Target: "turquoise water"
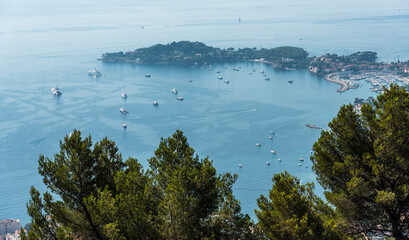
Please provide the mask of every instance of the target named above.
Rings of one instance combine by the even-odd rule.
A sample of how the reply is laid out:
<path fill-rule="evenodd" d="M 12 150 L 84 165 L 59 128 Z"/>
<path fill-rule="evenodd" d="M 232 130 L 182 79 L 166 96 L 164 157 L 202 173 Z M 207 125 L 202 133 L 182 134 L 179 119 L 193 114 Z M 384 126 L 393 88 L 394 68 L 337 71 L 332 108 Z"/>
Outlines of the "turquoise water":
<path fill-rule="evenodd" d="M 176 66 L 105 64 L 96 60 L 103 52 L 131 50 L 152 44 L 183 40 L 201 41 L 217 47 L 272 47 L 287 45 L 304 47 L 312 56 L 330 52 L 344 54 L 359 50 L 373 50 L 379 52 L 380 60 L 409 59 L 409 50 L 407 46 L 409 19 L 409 7 L 406 1 L 362 1 L 358 3 L 351 1 L 326 5 L 325 1 L 292 1 L 285 3 L 270 1 L 247 2 L 243 1 L 209 1 L 201 3 L 180 0 L 170 4 L 164 1 L 151 1 L 147 3 L 100 1 L 59 3 L 52 1 L 41 1 L 34 3 L 26 1 L 0 2 L 0 183 L 0 218 L 19 218 L 25 223 L 29 221 L 25 206 L 29 196 L 29 186 L 34 185 L 41 190 L 45 190 L 37 170 L 38 154 L 50 156 L 59 150 L 59 141 L 75 127 L 85 134 L 91 133 L 95 142 L 105 136 L 116 141 L 125 159 L 129 156 L 138 158 L 144 165 L 158 145 L 160 138 L 169 136 L 177 129 L 182 129 L 200 157 L 210 156 L 219 172 L 237 173 L 239 177 L 234 189 L 235 194 L 242 203 L 243 211 L 253 216 L 257 197 L 268 192 L 273 174 L 286 170 L 297 176 L 304 182 L 315 180 L 308 157 L 311 147 L 320 134 L 319 130 L 305 128 L 304 123 L 312 123 L 325 128 L 342 104 L 349 103 L 356 97 L 367 97 L 373 95 L 366 84 L 359 88 L 341 94 L 336 92 L 338 85 L 327 82 L 305 71 L 277 71 L 266 65 L 258 63 L 245 63 L 213 66 L 213 70 Z M 86 72 L 94 67 L 106 75 L 94 80 Z M 61 97 L 55 98 L 49 90 L 57 84 L 63 93 Z M 171 88 L 177 88 L 184 101 L 177 101 Z M 123 106 L 131 113 L 124 118 L 118 110 Z M 229 84 L 217 79 L 217 69 Z M 265 71 L 271 81 L 265 81 L 260 70 Z M 277 132 L 271 141 L 268 137 L 271 130 Z M 124 90 L 129 96 L 125 101 L 120 95 Z M 302 166 L 298 166 L 298 158 L 306 158 Z M 129 127 L 125 131 L 121 125 L 125 120 Z M 158 108 L 151 105 L 154 100 L 159 102 Z M 273 149 L 277 151 L 276 156 L 269 152 Z M 317 186 L 317 194 L 323 190 Z M 242 69 L 233 72 L 233 67 Z M 144 77 L 149 72 L 152 78 Z"/>

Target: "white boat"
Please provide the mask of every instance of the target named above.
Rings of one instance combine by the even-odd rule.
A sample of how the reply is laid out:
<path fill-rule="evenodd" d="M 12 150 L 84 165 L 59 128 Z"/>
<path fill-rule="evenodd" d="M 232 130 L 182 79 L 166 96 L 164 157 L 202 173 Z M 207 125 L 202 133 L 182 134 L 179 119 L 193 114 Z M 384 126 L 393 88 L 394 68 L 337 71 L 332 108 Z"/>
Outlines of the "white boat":
<path fill-rule="evenodd" d="M 276 133 L 274 131 L 270 131 L 270 134 L 274 135 Z"/>
<path fill-rule="evenodd" d="M 270 162 L 266 162 L 267 165 L 270 165 Z"/>
<path fill-rule="evenodd" d="M 243 164 L 238 164 L 238 168 L 239 166 L 241 169 L 242 165 Z"/>
<path fill-rule="evenodd" d="M 217 78 L 220 80 L 224 78 L 223 77 L 219 75 Z"/>
<path fill-rule="evenodd" d="M 154 106 L 158 106 L 158 102 L 156 101 L 154 101 L 153 104 Z"/>
<path fill-rule="evenodd" d="M 278 161 L 282 161 L 282 159 L 280 158 L 278 158 Z"/>
<path fill-rule="evenodd" d="M 176 88 L 172 88 L 174 89 L 171 89 L 171 92 L 175 94 L 178 94 L 178 90 Z"/>
<path fill-rule="evenodd" d="M 270 136 L 267 138 L 271 139 L 274 137 Z"/>
<path fill-rule="evenodd" d="M 256 143 L 256 146 L 260 147 L 262 145 L 260 143 Z"/>
<path fill-rule="evenodd" d="M 145 77 L 150 78 L 152 76 L 149 74 L 145 74 Z"/>
<path fill-rule="evenodd" d="M 264 70 L 263 70 L 261 71 L 259 72 L 263 74 L 264 74 Z"/>
<path fill-rule="evenodd" d="M 298 166 L 302 166 L 302 164 L 300 163 L 298 163 Z"/>
<path fill-rule="evenodd" d="M 54 95 L 58 96 L 62 95 L 62 93 L 59 89 L 58 87 L 54 87 L 56 88 L 52 88 L 50 89 Z"/>
<path fill-rule="evenodd" d="M 88 71 L 88 74 L 91 76 L 98 77 L 103 75 L 97 70 L 95 69 L 97 68 L 93 68 L 93 69 Z"/>
<path fill-rule="evenodd" d="M 276 151 L 274 150 L 270 150 L 271 153 L 276 154 Z"/>
<path fill-rule="evenodd" d="M 224 83 L 229 84 L 229 80 L 225 80 Z"/>
<path fill-rule="evenodd" d="M 122 124 L 123 128 L 127 128 L 127 124 L 125 123 Z"/>
<path fill-rule="evenodd" d="M 313 154 L 313 152 L 314 151 L 310 150 L 310 154 Z"/>
<path fill-rule="evenodd" d="M 304 161 L 304 158 L 300 158 L 299 161 Z"/>
<path fill-rule="evenodd" d="M 177 100 L 182 101 L 185 99 L 182 97 L 177 97 Z"/>
<path fill-rule="evenodd" d="M 121 94 L 122 99 L 123 98 L 127 98 L 127 94 L 123 92 Z"/>
<path fill-rule="evenodd" d="M 129 112 L 123 107 L 121 107 L 120 110 L 121 113 L 125 114 L 129 114 Z"/>

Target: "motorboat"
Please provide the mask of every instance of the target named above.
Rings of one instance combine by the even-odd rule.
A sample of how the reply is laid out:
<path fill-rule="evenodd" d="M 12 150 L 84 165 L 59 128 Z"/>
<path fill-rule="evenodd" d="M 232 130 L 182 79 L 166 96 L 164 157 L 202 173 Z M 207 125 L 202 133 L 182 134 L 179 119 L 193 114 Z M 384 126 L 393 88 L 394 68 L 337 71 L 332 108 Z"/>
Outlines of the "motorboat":
<path fill-rule="evenodd" d="M 300 163 L 298 163 L 298 166 L 302 166 L 302 164 Z"/>
<path fill-rule="evenodd" d="M 125 128 L 127 128 L 127 124 L 125 123 L 122 124 L 123 128 L 127 129 Z"/>
<path fill-rule="evenodd" d="M 278 158 L 278 161 L 282 161 L 282 159 L 280 158 Z"/>
<path fill-rule="evenodd" d="M 276 151 L 274 150 L 270 150 L 271 153 L 276 154 Z"/>
<path fill-rule="evenodd" d="M 127 98 L 127 94 L 123 92 L 121 94 L 122 99 L 123 98 Z"/>
<path fill-rule="evenodd" d="M 229 84 L 229 80 L 225 80 L 224 83 Z"/>
<path fill-rule="evenodd" d="M 88 71 L 88 74 L 91 76 L 98 77 L 103 75 L 97 70 L 95 69 L 97 68 L 93 68 L 93 69 Z"/>
<path fill-rule="evenodd" d="M 313 150 L 310 150 L 310 154 L 313 154 Z"/>
<path fill-rule="evenodd" d="M 243 164 L 238 164 L 238 168 L 239 166 L 241 169 L 242 165 Z"/>
<path fill-rule="evenodd" d="M 219 76 L 216 78 L 220 80 L 224 78 L 223 77 L 219 75 Z"/>
<path fill-rule="evenodd" d="M 293 80 L 288 80 L 288 83 L 293 83 Z"/>
<path fill-rule="evenodd" d="M 262 145 L 260 143 L 256 143 L 256 146 L 260 147 Z"/>
<path fill-rule="evenodd" d="M 271 79 L 269 78 L 265 78 L 266 81 L 267 79 L 267 81 Z"/>
<path fill-rule="evenodd" d="M 120 110 L 121 113 L 125 114 L 129 114 L 129 112 L 123 107 L 121 107 Z"/>
<path fill-rule="evenodd" d="M 188 82 L 193 82 L 193 80 L 189 79 Z"/>
<path fill-rule="evenodd" d="M 145 77 L 150 78 L 152 76 L 149 74 L 145 74 Z"/>
<path fill-rule="evenodd" d="M 271 139 L 274 137 L 270 136 L 267 138 Z"/>
<path fill-rule="evenodd" d="M 304 161 L 304 158 L 300 158 L 299 161 Z"/>
<path fill-rule="evenodd" d="M 182 97 L 177 97 L 177 100 L 182 101 L 185 99 Z"/>
<path fill-rule="evenodd" d="M 266 162 L 267 165 L 270 165 L 270 162 Z"/>
<path fill-rule="evenodd" d="M 221 72 L 219 70 L 215 72 L 219 74 Z"/>
<path fill-rule="evenodd" d="M 270 131 L 270 134 L 274 135 L 276 133 L 274 131 Z"/>
<path fill-rule="evenodd" d="M 176 88 L 172 88 L 174 89 L 171 89 L 171 92 L 175 94 L 178 94 L 178 90 Z"/>
<path fill-rule="evenodd" d="M 62 95 L 62 93 L 59 89 L 58 87 L 55 87 L 50 89 L 54 95 L 58 96 Z"/>
<path fill-rule="evenodd" d="M 154 106 L 158 106 L 160 104 L 156 101 L 154 101 L 153 104 Z"/>
<path fill-rule="evenodd" d="M 264 70 L 263 70 L 261 71 L 259 72 L 263 74 L 264 74 Z"/>

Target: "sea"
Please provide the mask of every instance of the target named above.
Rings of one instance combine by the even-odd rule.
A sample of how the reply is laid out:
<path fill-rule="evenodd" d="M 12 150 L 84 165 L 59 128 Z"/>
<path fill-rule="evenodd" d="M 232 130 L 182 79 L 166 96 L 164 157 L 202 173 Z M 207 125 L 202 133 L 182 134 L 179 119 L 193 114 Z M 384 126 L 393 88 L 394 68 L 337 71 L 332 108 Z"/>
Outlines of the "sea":
<path fill-rule="evenodd" d="M 0 0 L 0 219 L 19 219 L 23 224 L 31 222 L 26 209 L 30 186 L 34 186 L 42 192 L 47 191 L 38 172 L 38 159 L 41 154 L 51 158 L 58 152 L 60 141 L 74 129 L 79 129 L 85 137 L 91 133 L 94 143 L 106 136 L 116 142 L 124 159 L 135 157 L 147 168 L 147 159 L 152 156 L 162 137 L 167 137 L 180 128 L 187 137 L 190 144 L 201 158 L 209 157 L 219 173 L 231 172 L 239 175 L 234 187 L 234 195 L 240 200 L 243 212 L 248 214 L 256 221 L 257 198 L 268 193 L 272 186 L 272 178 L 275 173 L 286 171 L 298 177 L 302 183 L 315 182 L 317 195 L 323 196 L 323 190 L 317 182 L 309 159 L 312 146 L 320 135 L 321 130 L 307 128 L 304 124 L 311 123 L 326 129 L 342 105 L 353 102 L 356 97 L 365 98 L 376 95 L 365 82 L 360 82 L 360 87 L 341 93 L 336 92 L 339 86 L 303 70 L 291 71 L 274 70 L 270 65 L 254 62 L 214 65 L 210 68 L 163 65 L 143 65 L 104 63 L 97 60 L 105 52 L 131 51 L 154 44 L 185 40 L 202 42 L 215 47 L 227 48 L 295 46 L 304 48 L 312 57 L 327 53 L 346 54 L 368 50 L 378 52 L 379 61 L 409 60 L 409 5 L 407 0 L 352 0 L 336 1 L 314 0 L 307 1 L 299 0 L 278 1 L 274 0 L 226 0 L 190 1 L 186 0 L 116 1 L 109 0 L 69 1 L 39 0 Z M 86 72 L 94 67 L 104 74 L 95 79 Z M 64 93 L 56 98 L 49 89 L 56 86 Z M 124 106 L 130 113 L 124 117 L 118 110 Z M 223 80 L 218 80 L 216 71 L 220 71 Z M 178 96 L 171 92 L 172 87 L 178 89 Z M 128 95 L 127 99 L 120 98 L 123 91 Z M 176 96 L 183 97 L 184 101 L 177 101 Z M 157 101 L 159 105 L 154 107 L 152 101 Z M 124 121 L 128 126 L 126 130 L 122 126 Z M 299 167 L 300 157 L 305 159 Z"/>

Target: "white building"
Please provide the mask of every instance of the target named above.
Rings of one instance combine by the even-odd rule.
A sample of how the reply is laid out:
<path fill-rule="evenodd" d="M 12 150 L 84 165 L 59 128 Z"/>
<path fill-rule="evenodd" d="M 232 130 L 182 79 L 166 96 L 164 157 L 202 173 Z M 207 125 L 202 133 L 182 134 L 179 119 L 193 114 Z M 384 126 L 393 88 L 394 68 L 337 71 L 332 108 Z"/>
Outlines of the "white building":
<path fill-rule="evenodd" d="M 5 234 L 10 233 L 14 234 L 16 230 L 20 230 L 21 227 L 20 222 L 18 219 L 8 219 L 6 220 L 1 220 L 0 223 L 0 235 L 7 235 Z"/>

